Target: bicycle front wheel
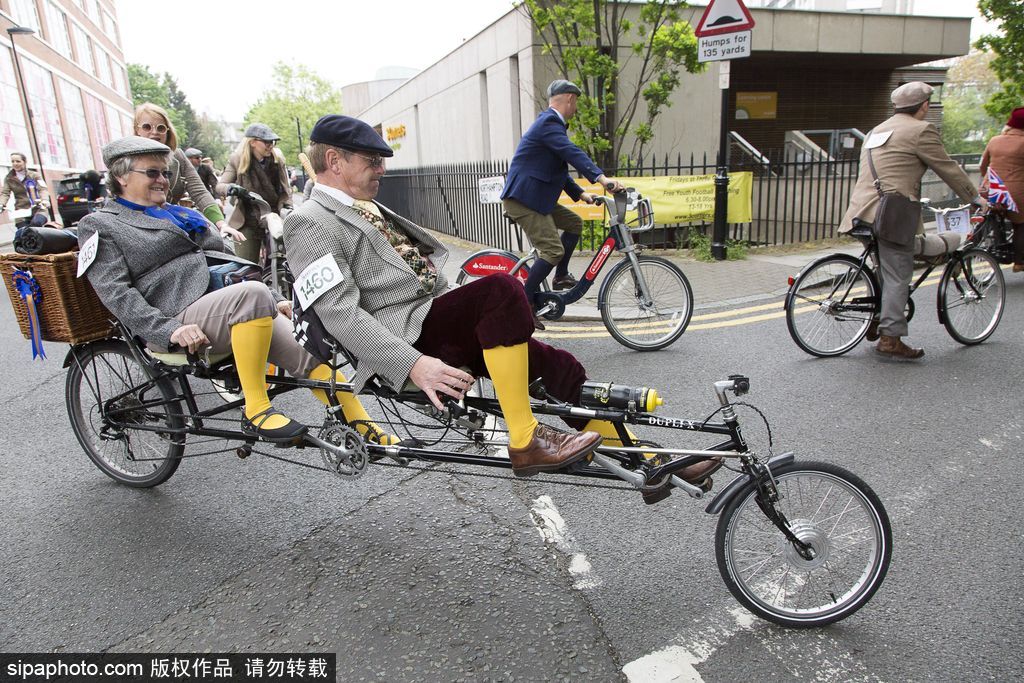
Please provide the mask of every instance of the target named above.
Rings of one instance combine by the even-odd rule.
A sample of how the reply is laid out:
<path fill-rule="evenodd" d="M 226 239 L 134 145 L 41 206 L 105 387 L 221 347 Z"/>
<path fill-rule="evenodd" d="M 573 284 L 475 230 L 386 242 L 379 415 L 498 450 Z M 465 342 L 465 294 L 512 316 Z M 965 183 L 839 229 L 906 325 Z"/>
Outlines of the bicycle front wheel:
<path fill-rule="evenodd" d="M 879 291 L 873 272 L 861 266 L 858 259 L 842 253 L 823 257 L 804 269 L 792 284 L 785 300 L 787 327 L 794 342 L 807 353 L 820 357 L 839 356 L 855 347 L 865 335 L 871 321 L 878 311 Z"/>
<path fill-rule="evenodd" d="M 1003 273 L 996 259 L 989 252 L 979 249 L 970 249 L 959 258 L 954 257 L 947 265 L 940 280 L 938 294 L 939 317 L 952 338 L 963 345 L 973 345 L 983 342 L 994 332 L 1001 319 L 1005 302 L 1005 285 Z"/>
<path fill-rule="evenodd" d="M 162 378 L 152 382 L 145 368 L 138 364 L 127 345 L 123 341 L 110 340 L 93 344 L 72 360 L 66 379 L 66 405 L 74 434 L 89 457 L 99 469 L 116 481 L 129 486 L 144 488 L 157 486 L 172 476 L 178 467 L 184 450 L 184 436 L 170 432 L 185 427 L 180 405 L 170 382 Z M 167 428 L 167 432 L 133 429 L 132 425 Z"/>
<path fill-rule="evenodd" d="M 751 612 L 774 623 L 791 627 L 818 627 L 849 617 L 869 601 L 886 576 L 891 557 L 892 536 L 889 519 L 877 495 L 859 478 L 837 465 L 817 462 L 795 462 L 773 469 L 780 500 L 773 504 L 764 502 L 783 516 L 794 536 L 811 547 L 811 557 L 804 557 L 763 512 L 756 483 L 748 482 L 723 510 L 716 532 L 716 557 L 722 577 L 735 598 Z"/>
<path fill-rule="evenodd" d="M 611 335 L 620 343 L 632 349 L 642 351 L 659 350 L 673 343 L 683 334 L 690 321 L 693 310 L 692 289 L 684 273 L 672 262 L 660 257 L 638 256 L 637 267 L 628 259 L 621 262 L 611 271 L 602 287 L 600 308 L 603 322 Z"/>

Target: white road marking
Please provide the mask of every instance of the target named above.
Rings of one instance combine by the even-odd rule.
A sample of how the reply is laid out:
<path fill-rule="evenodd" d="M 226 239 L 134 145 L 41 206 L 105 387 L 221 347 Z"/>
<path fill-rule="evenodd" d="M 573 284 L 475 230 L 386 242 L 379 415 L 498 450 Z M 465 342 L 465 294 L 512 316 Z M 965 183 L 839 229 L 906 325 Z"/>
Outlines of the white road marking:
<path fill-rule="evenodd" d="M 579 551 L 569 532 L 565 521 L 549 495 L 542 495 L 535 500 L 531 509 L 531 516 L 544 542 L 551 545 L 570 558 L 569 571 L 574 580 L 573 588 L 579 590 L 595 588 L 602 584 L 600 578 L 594 575 L 591 564 L 585 554 Z"/>
<path fill-rule="evenodd" d="M 980 437 L 979 442 L 985 446 L 996 451 L 1001 450 L 999 446 L 993 442 L 987 439 L 981 438 Z"/>

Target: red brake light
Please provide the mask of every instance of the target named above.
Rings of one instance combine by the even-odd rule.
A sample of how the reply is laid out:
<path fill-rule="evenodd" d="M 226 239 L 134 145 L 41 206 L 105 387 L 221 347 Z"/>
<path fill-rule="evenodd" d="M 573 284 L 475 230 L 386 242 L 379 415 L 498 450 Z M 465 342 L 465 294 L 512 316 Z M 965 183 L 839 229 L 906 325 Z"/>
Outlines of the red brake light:
<path fill-rule="evenodd" d="M 787 280 L 789 286 L 791 286 L 794 284 L 795 280 L 795 279 L 793 276 L 789 276 Z"/>

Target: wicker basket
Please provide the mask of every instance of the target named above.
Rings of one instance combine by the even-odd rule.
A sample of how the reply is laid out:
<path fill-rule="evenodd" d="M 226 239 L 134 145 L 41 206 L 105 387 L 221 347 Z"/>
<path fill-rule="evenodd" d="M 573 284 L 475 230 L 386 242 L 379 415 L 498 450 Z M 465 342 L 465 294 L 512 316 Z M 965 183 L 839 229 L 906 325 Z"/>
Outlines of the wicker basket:
<path fill-rule="evenodd" d="M 6 285 L 22 334 L 29 338 L 28 314 L 25 303 L 15 288 L 12 278 L 15 269 L 30 270 L 40 288 L 41 299 L 37 304 L 42 340 L 77 344 L 109 336 L 112 331 L 112 314 L 103 306 L 91 285 L 85 278 L 77 278 L 77 251 L 57 254 L 39 255 L 7 254 L 0 256 L 0 272 Z"/>

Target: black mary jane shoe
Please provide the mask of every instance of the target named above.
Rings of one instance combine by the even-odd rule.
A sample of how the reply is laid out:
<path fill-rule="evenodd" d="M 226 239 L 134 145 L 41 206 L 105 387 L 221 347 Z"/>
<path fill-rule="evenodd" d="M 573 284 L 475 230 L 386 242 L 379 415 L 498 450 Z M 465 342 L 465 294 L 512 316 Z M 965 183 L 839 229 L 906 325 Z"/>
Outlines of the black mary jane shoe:
<path fill-rule="evenodd" d="M 272 407 L 255 415 L 251 418 L 247 418 L 244 413 L 241 422 L 241 431 L 248 436 L 256 437 L 264 441 L 281 444 L 290 443 L 304 436 L 308 430 L 307 426 L 289 418 L 289 422 L 285 425 L 275 428 L 265 428 L 261 425 L 272 416 L 277 415 L 287 417 Z"/>

